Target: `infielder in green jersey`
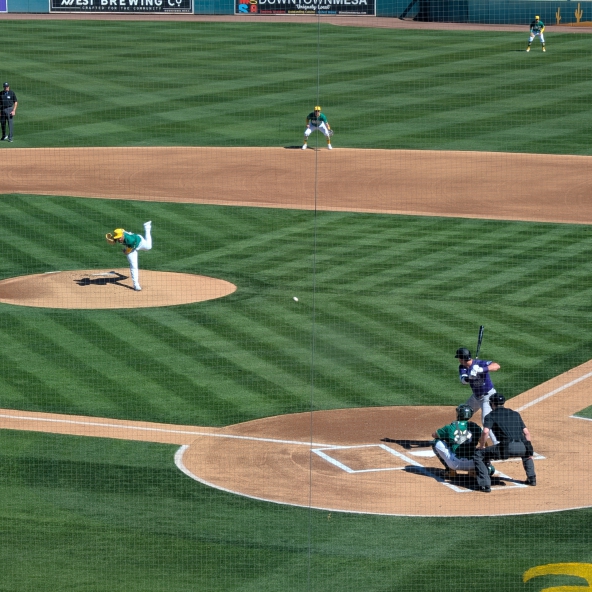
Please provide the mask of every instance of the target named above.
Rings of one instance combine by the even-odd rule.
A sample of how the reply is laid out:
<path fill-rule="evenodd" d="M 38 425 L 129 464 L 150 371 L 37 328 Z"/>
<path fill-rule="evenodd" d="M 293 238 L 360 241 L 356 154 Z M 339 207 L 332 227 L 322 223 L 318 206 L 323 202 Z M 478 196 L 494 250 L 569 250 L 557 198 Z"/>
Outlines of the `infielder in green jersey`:
<path fill-rule="evenodd" d="M 119 243 L 124 245 L 123 252 L 126 256 L 128 260 L 130 268 L 130 274 L 132 279 L 134 290 L 141 291 L 141 287 L 139 283 L 138 255 L 137 252 L 141 250 L 149 250 L 152 248 L 151 227 L 151 221 L 144 223 L 145 237 L 127 231 L 122 228 L 115 229 L 113 232 L 106 235 L 107 242 L 111 244 Z"/>
<path fill-rule="evenodd" d="M 330 151 L 332 149 L 331 140 L 332 132 L 326 116 L 321 111 L 321 106 L 315 106 L 314 111 L 307 116 L 306 121 L 306 128 L 304 134 L 304 143 L 302 147 L 304 151 L 307 147 L 308 138 L 313 131 L 317 130 L 322 132 L 325 136 L 327 140 L 327 147 Z"/>
<path fill-rule="evenodd" d="M 473 458 L 482 433 L 481 427 L 469 420 L 473 414 L 472 408 L 466 404 L 461 404 L 456 409 L 457 421 L 448 424 L 437 430 L 432 435 L 435 440 L 432 446 L 435 455 L 445 467 L 447 477 L 454 477 L 457 470 L 468 471 L 474 471 L 475 468 Z"/>
<path fill-rule="evenodd" d="M 530 27 L 530 35 L 526 51 L 529 52 L 531 47 L 531 43 L 538 34 L 542 45 L 542 51 L 545 52 L 545 42 L 543 33 L 545 28 L 545 24 L 541 21 L 539 15 L 535 16 L 535 20 L 531 22 Z"/>

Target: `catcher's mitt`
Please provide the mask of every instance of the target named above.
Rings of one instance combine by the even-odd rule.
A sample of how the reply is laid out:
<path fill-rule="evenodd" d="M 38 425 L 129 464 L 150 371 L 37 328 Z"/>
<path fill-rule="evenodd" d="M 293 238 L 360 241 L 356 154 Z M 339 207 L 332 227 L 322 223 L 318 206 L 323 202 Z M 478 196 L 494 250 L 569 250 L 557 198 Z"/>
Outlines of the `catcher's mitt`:
<path fill-rule="evenodd" d="M 334 131 L 331 129 L 329 129 L 328 132 L 329 137 L 332 137 L 334 135 Z"/>
<path fill-rule="evenodd" d="M 115 244 L 116 240 L 113 237 L 112 233 L 108 233 L 104 236 L 106 236 L 106 239 L 109 244 Z"/>

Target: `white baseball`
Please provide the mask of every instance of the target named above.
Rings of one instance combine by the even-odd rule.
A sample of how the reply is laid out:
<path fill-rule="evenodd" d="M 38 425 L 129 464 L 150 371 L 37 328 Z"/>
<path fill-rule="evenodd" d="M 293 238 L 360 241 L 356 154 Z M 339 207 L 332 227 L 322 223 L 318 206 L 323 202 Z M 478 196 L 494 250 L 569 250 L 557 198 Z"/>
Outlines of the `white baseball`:
<path fill-rule="evenodd" d="M 298 302 L 298 297 L 294 296 L 293 299 L 295 302 Z"/>

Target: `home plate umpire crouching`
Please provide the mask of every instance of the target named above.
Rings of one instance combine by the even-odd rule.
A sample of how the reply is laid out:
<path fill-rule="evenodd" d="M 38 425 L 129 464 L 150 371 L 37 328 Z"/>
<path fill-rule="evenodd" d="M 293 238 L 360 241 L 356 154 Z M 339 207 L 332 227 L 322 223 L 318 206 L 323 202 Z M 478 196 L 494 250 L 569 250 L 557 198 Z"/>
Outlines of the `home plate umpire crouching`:
<path fill-rule="evenodd" d="M 526 485 L 536 486 L 536 476 L 532 457 L 533 451 L 530 434 L 518 412 L 504 408 L 505 398 L 499 393 L 492 394 L 489 400 L 492 410 L 483 420 L 483 431 L 479 443 L 479 447 L 476 451 L 474 457 L 475 472 L 479 490 L 487 493 L 491 491 L 491 479 L 486 464 L 493 460 L 504 460 L 510 458 L 521 458 L 527 476 Z M 485 443 L 492 428 L 498 437 L 498 444 L 485 448 Z"/>

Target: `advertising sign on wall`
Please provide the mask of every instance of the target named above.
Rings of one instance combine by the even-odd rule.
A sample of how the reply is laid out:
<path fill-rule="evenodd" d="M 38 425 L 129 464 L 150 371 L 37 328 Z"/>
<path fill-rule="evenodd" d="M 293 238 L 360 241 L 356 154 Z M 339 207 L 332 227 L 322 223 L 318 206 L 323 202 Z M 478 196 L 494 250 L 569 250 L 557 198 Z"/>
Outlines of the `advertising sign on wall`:
<path fill-rule="evenodd" d="M 375 15 L 375 0 L 235 0 L 235 14 L 336 14 L 359 15 Z"/>
<path fill-rule="evenodd" d="M 3 13 L 8 12 L 7 9 L 7 0 L 0 0 L 0 13 Z"/>
<path fill-rule="evenodd" d="M 193 13 L 193 0 L 50 0 L 50 12 L 101 12 L 124 13 Z"/>

